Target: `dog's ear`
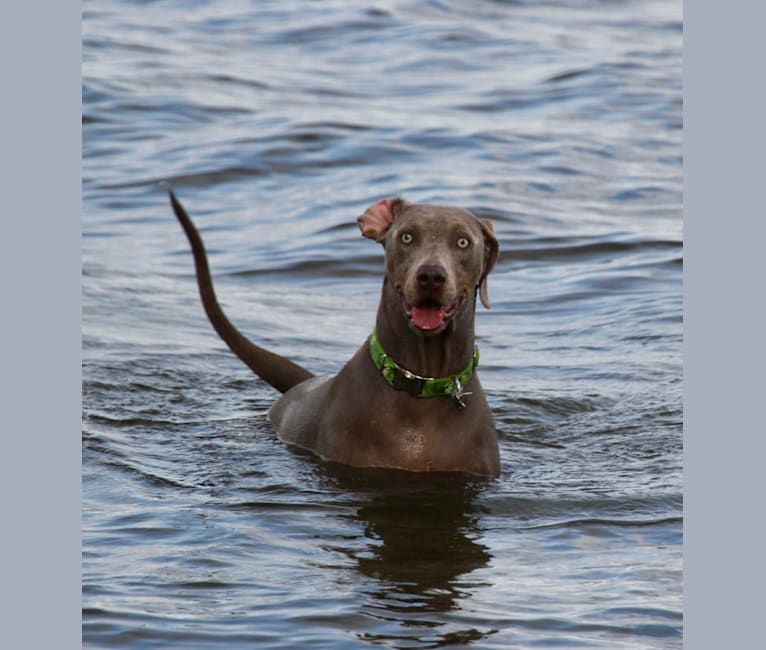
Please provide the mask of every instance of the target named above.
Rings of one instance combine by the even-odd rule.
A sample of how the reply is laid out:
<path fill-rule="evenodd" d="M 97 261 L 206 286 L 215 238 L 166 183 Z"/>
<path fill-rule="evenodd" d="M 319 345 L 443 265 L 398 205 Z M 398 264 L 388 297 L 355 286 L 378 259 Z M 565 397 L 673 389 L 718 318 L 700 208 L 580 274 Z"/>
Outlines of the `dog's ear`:
<path fill-rule="evenodd" d="M 488 296 L 487 277 L 494 267 L 498 258 L 499 250 L 499 245 L 494 233 L 494 229 L 492 223 L 487 219 L 478 219 L 482 229 L 484 237 L 484 250 L 483 267 L 479 282 L 479 293 L 481 302 L 486 309 L 490 308 Z"/>
<path fill-rule="evenodd" d="M 356 221 L 361 231 L 363 236 L 370 238 L 382 243 L 385 236 L 393 222 L 396 216 L 404 205 L 405 201 L 400 198 L 386 198 L 378 201 L 367 209 Z"/>

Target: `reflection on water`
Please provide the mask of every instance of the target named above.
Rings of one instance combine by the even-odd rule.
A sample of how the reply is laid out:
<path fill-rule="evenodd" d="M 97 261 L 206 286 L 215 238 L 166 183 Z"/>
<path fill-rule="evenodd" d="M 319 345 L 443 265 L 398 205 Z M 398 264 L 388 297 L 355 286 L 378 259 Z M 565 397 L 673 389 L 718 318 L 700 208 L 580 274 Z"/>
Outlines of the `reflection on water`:
<path fill-rule="evenodd" d="M 398 472 L 372 471 L 353 473 L 337 466 L 331 466 L 337 489 L 354 494 L 360 503 L 351 519 L 361 522 L 367 542 L 363 550 L 344 549 L 356 563 L 357 570 L 370 580 L 364 590 L 363 611 L 373 618 L 402 626 L 398 634 L 367 632 L 363 638 L 380 642 L 391 640 L 416 642 L 428 638 L 437 648 L 439 639 L 446 644 L 474 641 L 493 631 L 482 632 L 473 628 L 438 633 L 439 619 L 432 615 L 460 608 L 463 600 L 469 597 L 475 587 L 491 585 L 470 578 L 471 573 L 488 565 L 492 557 L 489 548 L 481 542 L 480 510 L 475 501 L 488 484 L 469 477 L 445 475 L 425 477 Z"/>

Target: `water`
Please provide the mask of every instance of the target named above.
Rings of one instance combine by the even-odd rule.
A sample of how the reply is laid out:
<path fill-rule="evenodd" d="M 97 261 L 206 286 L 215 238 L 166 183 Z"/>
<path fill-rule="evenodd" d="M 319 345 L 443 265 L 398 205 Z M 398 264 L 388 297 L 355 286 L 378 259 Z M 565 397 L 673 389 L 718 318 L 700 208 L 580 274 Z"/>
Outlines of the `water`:
<path fill-rule="evenodd" d="M 682 643 L 682 166 L 681 3 L 673 1 L 556 1 L 246 2 L 85 0 L 83 4 L 83 645 L 88 648 L 362 648 L 507 647 L 680 648 Z M 203 233 L 221 302 L 234 322 L 251 337 L 317 372 L 334 372 L 372 329 L 381 280 L 382 250 L 359 235 L 354 219 L 383 195 L 463 206 L 494 222 L 502 255 L 488 283 L 492 309 L 476 313 L 481 377 L 499 430 L 503 475 L 495 481 L 350 470 L 289 449 L 278 441 L 265 415 L 277 395 L 228 352 L 206 321 L 197 296 L 190 253 L 159 181 L 169 179 Z"/>

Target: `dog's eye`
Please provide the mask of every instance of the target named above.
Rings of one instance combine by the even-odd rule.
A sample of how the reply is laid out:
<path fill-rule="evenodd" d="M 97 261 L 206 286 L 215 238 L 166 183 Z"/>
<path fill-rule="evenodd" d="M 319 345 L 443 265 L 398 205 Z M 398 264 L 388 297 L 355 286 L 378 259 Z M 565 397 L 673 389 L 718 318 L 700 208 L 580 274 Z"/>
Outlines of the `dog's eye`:
<path fill-rule="evenodd" d="M 412 234 L 408 232 L 403 232 L 400 237 L 401 241 L 405 244 L 409 244 L 412 243 L 413 239 L 413 235 Z"/>
<path fill-rule="evenodd" d="M 462 237 L 457 240 L 457 244 L 459 248 L 464 249 L 468 247 L 470 243 L 470 242 L 467 238 L 463 237 Z"/>

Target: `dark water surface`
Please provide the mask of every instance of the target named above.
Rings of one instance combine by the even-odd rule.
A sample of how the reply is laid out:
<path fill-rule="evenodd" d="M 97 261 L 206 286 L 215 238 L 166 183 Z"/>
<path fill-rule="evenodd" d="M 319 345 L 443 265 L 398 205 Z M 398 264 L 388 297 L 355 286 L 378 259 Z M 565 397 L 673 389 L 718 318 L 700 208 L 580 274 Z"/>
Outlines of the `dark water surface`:
<path fill-rule="evenodd" d="M 682 631 L 682 168 L 681 3 L 637 0 L 321 2 L 83 1 L 83 640 L 86 648 L 437 648 L 681 648 Z M 168 206 L 160 180 L 169 179 L 203 232 L 221 302 L 244 333 L 317 372 L 335 372 L 371 331 L 380 288 L 383 251 L 359 235 L 354 219 L 383 195 L 459 205 L 494 221 L 502 255 L 489 283 L 492 310 L 477 313 L 480 372 L 500 435 L 503 473 L 497 481 L 347 470 L 280 444 L 265 415 L 277 395 L 228 352 L 209 325 L 199 304 L 188 246 Z"/>

